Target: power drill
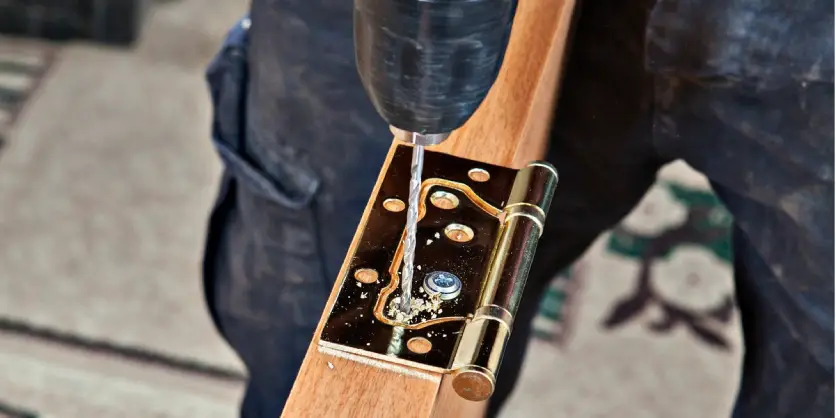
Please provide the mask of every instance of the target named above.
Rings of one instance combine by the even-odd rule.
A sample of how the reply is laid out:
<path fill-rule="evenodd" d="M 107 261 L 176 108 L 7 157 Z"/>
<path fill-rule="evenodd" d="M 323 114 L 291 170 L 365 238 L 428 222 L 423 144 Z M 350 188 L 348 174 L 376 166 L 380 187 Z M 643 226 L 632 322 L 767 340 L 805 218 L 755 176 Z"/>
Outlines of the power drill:
<path fill-rule="evenodd" d="M 401 288 L 400 311 L 410 313 L 413 269 L 424 147 L 439 144 L 470 118 L 482 102 L 496 79 L 504 57 L 518 0 L 354 0 L 354 36 L 356 60 L 361 80 L 376 110 L 394 129 L 397 139 L 413 144 L 413 151 Z"/>

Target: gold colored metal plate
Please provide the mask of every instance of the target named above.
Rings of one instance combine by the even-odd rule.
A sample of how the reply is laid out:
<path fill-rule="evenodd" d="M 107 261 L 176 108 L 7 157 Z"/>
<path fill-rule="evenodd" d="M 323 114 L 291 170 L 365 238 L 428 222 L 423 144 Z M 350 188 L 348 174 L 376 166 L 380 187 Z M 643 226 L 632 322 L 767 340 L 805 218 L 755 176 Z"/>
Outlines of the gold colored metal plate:
<path fill-rule="evenodd" d="M 412 318 L 401 317 L 391 308 L 393 299 L 400 297 L 400 269 L 402 264 L 406 211 L 394 212 L 386 209 L 383 203 L 392 199 L 407 200 L 411 157 L 411 147 L 401 145 L 396 150 L 377 195 L 373 196 L 374 206 L 363 228 L 362 236 L 345 277 L 340 278 L 342 286 L 318 342 L 330 348 L 434 371 L 446 371 L 451 367 L 456 347 L 466 322 L 477 308 L 485 268 L 489 262 L 501 226 L 499 218 L 518 171 L 506 168 L 427 151 L 425 157 L 415 259 L 415 280 L 412 299 L 426 303 Z M 425 275 L 435 271 L 444 271 L 456 275 L 462 282 L 461 295 L 451 300 L 441 301 L 426 294 L 422 285 Z M 449 239 L 444 229 L 453 224 L 464 225 L 472 231 L 472 238 L 461 242 Z M 458 203 L 455 207 L 440 207 L 431 203 L 432 194 L 440 191 L 455 198 Z M 426 353 L 417 353 L 408 349 L 407 342 L 417 337 L 423 337 L 431 342 L 431 348 Z M 353 276 L 359 269 L 370 269 L 379 273 L 376 281 L 368 284 L 357 280 Z M 470 174 L 474 168 L 490 173 L 488 181 L 473 181 Z"/>
<path fill-rule="evenodd" d="M 404 247 L 406 212 L 392 202 L 403 202 L 408 193 L 411 149 L 402 145 L 397 148 L 376 196 L 350 264 L 319 340 L 320 346 L 357 355 L 439 372 L 453 372 L 455 391 L 464 399 L 482 400 L 491 395 L 532 261 L 558 179 L 556 169 L 547 163 L 533 162 L 518 171 L 431 152 L 425 154 L 424 175 L 420 192 L 414 277 L 411 311 L 404 313 L 398 309 L 401 293 L 400 280 Z"/>

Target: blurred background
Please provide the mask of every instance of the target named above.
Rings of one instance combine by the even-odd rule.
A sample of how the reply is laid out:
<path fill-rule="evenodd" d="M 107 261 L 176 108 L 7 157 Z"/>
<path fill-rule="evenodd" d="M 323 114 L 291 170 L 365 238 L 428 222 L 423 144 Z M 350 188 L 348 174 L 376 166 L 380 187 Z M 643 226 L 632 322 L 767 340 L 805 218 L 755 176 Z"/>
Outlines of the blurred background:
<path fill-rule="evenodd" d="M 204 305 L 199 271 L 206 222 L 221 168 L 209 139 L 210 104 L 202 73 L 226 32 L 247 9 L 247 0 L 0 0 L 0 417 L 235 417 L 247 371 L 214 329 Z M 557 277 L 542 304 L 523 378 L 505 412 L 505 417 L 546 417 L 699 418 L 728 416 L 738 377 L 741 343 L 732 292 L 728 231 L 730 219 L 701 176 L 679 161 L 663 169 L 654 188 L 620 226 L 600 238 L 580 262 Z M 646 256 L 650 245 L 667 248 L 659 258 Z"/>

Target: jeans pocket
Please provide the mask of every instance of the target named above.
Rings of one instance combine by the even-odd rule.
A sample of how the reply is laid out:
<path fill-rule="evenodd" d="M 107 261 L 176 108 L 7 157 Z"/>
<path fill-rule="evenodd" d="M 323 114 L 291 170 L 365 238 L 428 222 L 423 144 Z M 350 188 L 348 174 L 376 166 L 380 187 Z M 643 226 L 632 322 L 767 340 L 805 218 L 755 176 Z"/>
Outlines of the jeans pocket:
<path fill-rule="evenodd" d="M 281 172 L 290 173 L 285 176 L 270 175 L 248 157 L 246 134 L 247 50 L 247 20 L 243 19 L 229 34 L 223 47 L 210 64 L 206 75 L 213 106 L 212 141 L 225 167 L 218 196 L 209 219 L 203 265 L 204 293 L 213 320 L 222 332 L 223 317 L 230 313 L 243 319 L 264 322 L 284 322 L 280 305 L 288 305 L 293 325 L 300 326 L 310 321 L 307 311 L 301 310 L 296 302 L 322 298 L 322 270 L 319 266 L 319 247 L 315 209 L 312 203 L 320 183 L 316 175 L 290 161 L 282 161 Z M 287 304 L 288 295 L 295 295 Z"/>
<path fill-rule="evenodd" d="M 248 157 L 246 139 L 246 98 L 248 79 L 246 22 L 246 18 L 231 31 L 222 49 L 209 66 L 206 76 L 213 104 L 212 141 L 227 170 L 245 187 L 271 201 L 291 209 L 299 209 L 308 205 L 319 186 L 319 180 L 313 172 L 286 160 L 281 163 L 287 166 L 280 171 L 290 173 L 279 178 L 267 174 Z"/>

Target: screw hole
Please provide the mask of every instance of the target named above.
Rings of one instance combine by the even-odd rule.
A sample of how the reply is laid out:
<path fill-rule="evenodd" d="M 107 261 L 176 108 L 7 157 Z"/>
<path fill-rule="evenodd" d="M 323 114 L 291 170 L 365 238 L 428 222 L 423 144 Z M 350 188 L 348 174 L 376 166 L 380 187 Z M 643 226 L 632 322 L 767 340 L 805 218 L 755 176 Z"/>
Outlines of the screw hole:
<path fill-rule="evenodd" d="M 453 223 L 444 228 L 444 232 L 447 237 L 448 238 L 453 241 L 461 243 L 468 242 L 472 240 L 474 236 L 474 231 L 469 227 L 461 224 Z"/>
<path fill-rule="evenodd" d="M 432 347 L 432 343 L 427 339 L 423 337 L 414 337 L 407 341 L 407 348 L 411 351 L 417 354 L 424 354 L 430 351 Z"/>
<path fill-rule="evenodd" d="M 376 282 L 378 278 L 378 274 L 375 270 L 367 268 L 362 268 L 357 270 L 356 270 L 354 274 L 354 278 L 359 282 L 368 284 Z"/>
<path fill-rule="evenodd" d="M 383 206 L 387 211 L 394 212 L 399 212 L 403 211 L 406 207 L 405 203 L 401 200 L 396 198 L 390 198 L 383 201 Z"/>
<path fill-rule="evenodd" d="M 474 168 L 468 171 L 468 175 L 471 180 L 478 182 L 487 182 L 490 178 L 489 172 L 483 169 L 479 168 Z"/>
<path fill-rule="evenodd" d="M 444 191 L 439 190 L 435 192 L 430 196 L 430 200 L 433 205 L 441 209 L 448 210 L 455 209 L 459 204 L 459 200 L 457 196 L 451 193 Z"/>

